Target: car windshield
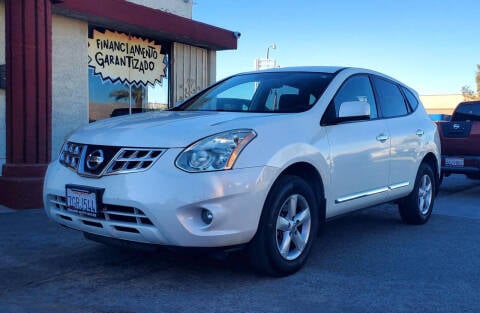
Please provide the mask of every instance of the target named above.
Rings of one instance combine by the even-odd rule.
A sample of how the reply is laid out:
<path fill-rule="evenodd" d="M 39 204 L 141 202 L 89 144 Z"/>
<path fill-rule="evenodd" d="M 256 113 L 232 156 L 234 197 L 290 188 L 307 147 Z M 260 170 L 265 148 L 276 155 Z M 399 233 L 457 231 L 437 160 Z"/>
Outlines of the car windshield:
<path fill-rule="evenodd" d="M 466 102 L 459 105 L 454 114 L 452 117 L 452 121 L 480 121 L 480 101 L 477 101 L 473 102 Z"/>
<path fill-rule="evenodd" d="M 311 108 L 317 101 L 334 76 L 333 74 L 325 73 L 303 72 L 267 72 L 263 73 L 242 74 L 231 77 L 217 84 L 195 96 L 173 110 L 186 111 L 217 111 L 240 112 L 257 112 L 261 113 L 274 112 L 285 113 L 302 112 Z"/>

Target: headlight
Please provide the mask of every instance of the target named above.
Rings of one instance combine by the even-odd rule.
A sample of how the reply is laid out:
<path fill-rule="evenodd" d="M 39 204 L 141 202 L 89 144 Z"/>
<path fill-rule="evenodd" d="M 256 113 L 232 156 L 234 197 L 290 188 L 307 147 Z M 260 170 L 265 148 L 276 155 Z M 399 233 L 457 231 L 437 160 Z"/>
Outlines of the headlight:
<path fill-rule="evenodd" d="M 83 151 L 84 147 L 83 145 L 74 143 L 72 142 L 65 142 L 60 152 L 59 157 L 59 162 L 63 165 L 72 169 L 77 170 L 78 166 L 79 166 L 81 155 Z"/>
<path fill-rule="evenodd" d="M 217 134 L 200 140 L 187 147 L 177 158 L 175 163 L 178 168 L 188 172 L 201 172 L 210 171 L 227 170 L 232 168 L 237 158 L 243 149 L 252 139 L 256 137 L 256 134 L 253 130 L 245 129 L 233 130 Z"/>

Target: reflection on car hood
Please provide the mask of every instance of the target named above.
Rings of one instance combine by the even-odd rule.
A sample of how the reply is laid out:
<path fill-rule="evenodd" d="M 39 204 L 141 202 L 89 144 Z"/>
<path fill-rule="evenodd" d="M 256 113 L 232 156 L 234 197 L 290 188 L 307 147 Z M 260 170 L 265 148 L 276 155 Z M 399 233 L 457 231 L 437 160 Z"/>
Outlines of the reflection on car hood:
<path fill-rule="evenodd" d="M 166 148 L 185 147 L 197 140 L 216 133 L 228 130 L 242 128 L 251 128 L 257 124 L 253 121 L 275 115 L 266 113 L 224 112 L 190 111 L 166 111 L 164 112 L 152 112 L 112 118 L 98 121 L 81 128 L 72 134 L 68 140 L 73 142 L 103 145 L 138 147 L 162 147 Z"/>

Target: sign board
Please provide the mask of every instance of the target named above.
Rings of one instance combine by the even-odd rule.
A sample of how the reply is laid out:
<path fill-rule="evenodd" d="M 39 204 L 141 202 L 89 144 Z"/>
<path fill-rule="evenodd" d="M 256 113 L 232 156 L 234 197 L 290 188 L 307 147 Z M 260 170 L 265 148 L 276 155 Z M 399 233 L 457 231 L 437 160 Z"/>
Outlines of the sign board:
<path fill-rule="evenodd" d="M 260 70 L 269 69 L 277 67 L 276 62 L 276 60 L 272 59 L 255 59 L 255 70 Z"/>
<path fill-rule="evenodd" d="M 88 38 L 88 65 L 94 69 L 95 74 L 101 75 L 103 79 L 109 79 L 114 82 L 119 80 L 123 83 L 127 83 L 141 85 L 153 85 L 157 82 L 161 83 L 161 79 L 166 76 L 165 70 L 166 68 L 165 59 L 165 55 L 161 54 L 161 45 L 156 45 L 154 41 L 149 40 L 114 31 L 105 30 L 105 33 L 94 29 L 92 38 Z"/>

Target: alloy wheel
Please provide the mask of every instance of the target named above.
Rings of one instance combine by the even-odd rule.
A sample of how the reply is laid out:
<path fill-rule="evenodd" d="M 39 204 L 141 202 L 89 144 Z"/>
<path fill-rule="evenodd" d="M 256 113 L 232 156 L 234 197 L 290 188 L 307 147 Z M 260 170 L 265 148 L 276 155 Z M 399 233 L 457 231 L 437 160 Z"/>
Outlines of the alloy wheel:
<path fill-rule="evenodd" d="M 292 194 L 286 199 L 281 208 L 278 215 L 276 225 L 276 234 L 277 248 L 281 256 L 285 259 L 291 261 L 299 257 L 307 245 L 310 236 L 311 226 L 311 214 L 309 205 L 305 197 L 299 194 Z"/>
<path fill-rule="evenodd" d="M 429 175 L 423 175 L 419 186 L 418 197 L 418 205 L 420 212 L 420 213 L 424 215 L 428 213 L 433 196 L 433 189 L 432 182 Z"/>

